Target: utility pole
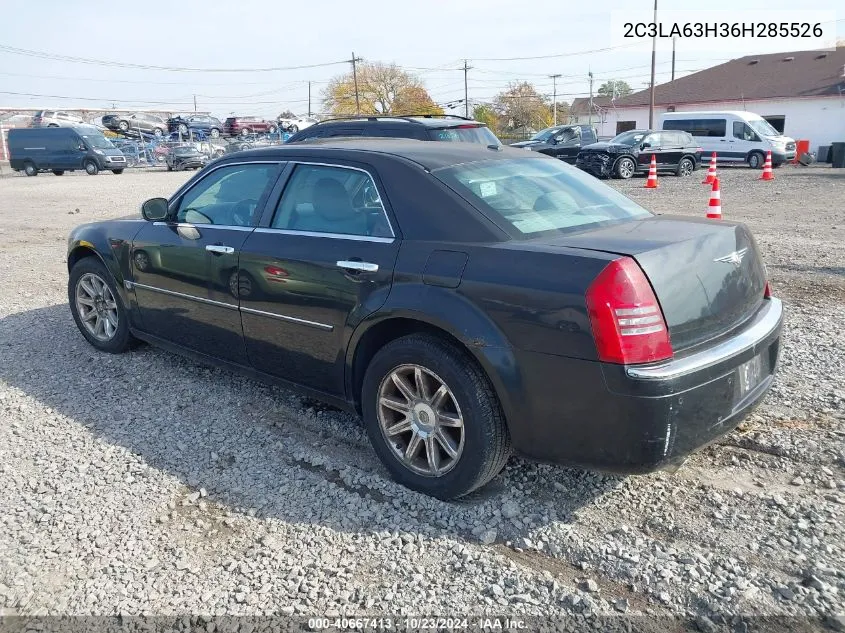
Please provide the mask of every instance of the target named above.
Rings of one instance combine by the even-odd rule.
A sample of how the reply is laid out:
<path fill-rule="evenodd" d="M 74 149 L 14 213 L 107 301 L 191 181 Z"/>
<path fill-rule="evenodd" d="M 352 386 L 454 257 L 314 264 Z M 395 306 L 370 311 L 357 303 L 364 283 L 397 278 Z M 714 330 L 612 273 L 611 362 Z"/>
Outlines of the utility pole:
<path fill-rule="evenodd" d="M 556 79 L 562 76 L 559 74 L 553 74 L 548 77 L 553 78 L 553 124 L 557 126 L 557 112 L 556 89 Z"/>
<path fill-rule="evenodd" d="M 656 47 L 656 25 L 653 40 L 651 62 L 651 75 L 650 88 L 649 111 L 649 129 L 653 129 L 654 119 L 654 101 L 655 79 Z M 657 0 L 654 0 L 654 14 L 653 23 L 657 25 Z"/>
<path fill-rule="evenodd" d="M 465 96 L 464 100 L 465 104 L 465 117 L 469 119 L 469 112 L 468 89 L 468 70 L 472 68 L 468 66 L 466 58 L 463 67 L 464 74 L 465 92 Z"/>
<path fill-rule="evenodd" d="M 671 81 L 674 81 L 675 77 L 675 61 L 676 37 L 672 37 L 672 50 L 671 73 Z"/>
<path fill-rule="evenodd" d="M 360 110 L 359 93 L 357 77 L 357 70 L 356 65 L 357 61 L 360 61 L 358 57 L 357 59 L 353 51 L 351 61 L 353 70 L 353 74 L 355 93 L 356 110 L 356 114 L 360 116 Z"/>
<path fill-rule="evenodd" d="M 593 74 L 590 70 L 588 73 L 589 79 L 589 117 L 588 124 L 592 127 L 593 103 Z"/>
<path fill-rule="evenodd" d="M 311 81 L 308 81 L 308 115 L 307 115 L 310 119 L 311 115 Z"/>
<path fill-rule="evenodd" d="M 196 96 L 194 93 L 193 97 L 194 107 L 194 112 L 197 112 L 197 107 Z"/>

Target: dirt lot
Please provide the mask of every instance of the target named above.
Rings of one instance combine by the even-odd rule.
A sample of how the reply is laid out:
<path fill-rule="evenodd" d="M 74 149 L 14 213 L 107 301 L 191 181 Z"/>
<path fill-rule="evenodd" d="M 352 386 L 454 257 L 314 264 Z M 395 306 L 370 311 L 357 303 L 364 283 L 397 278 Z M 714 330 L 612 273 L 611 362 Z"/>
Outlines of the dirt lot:
<path fill-rule="evenodd" d="M 768 399 L 737 431 L 693 457 L 676 473 L 621 479 L 513 459 L 500 477 L 480 495 L 460 503 L 443 503 L 407 491 L 388 480 L 354 418 L 285 392 L 145 346 L 120 358 L 96 353 L 75 329 L 66 302 L 65 238 L 75 224 L 133 212 L 144 198 L 169 194 L 191 174 L 162 172 L 0 178 L 0 413 L 0 614 L 177 614 L 194 613 L 267 615 L 404 614 L 544 616 L 637 613 L 677 616 L 708 632 L 737 615 L 824 616 L 825 626 L 845 628 L 845 169 L 783 167 L 774 182 L 759 182 L 749 169 L 723 170 L 722 199 L 724 218 L 748 222 L 758 239 L 776 292 L 788 309 L 781 372 Z M 644 179 L 610 183 L 655 212 L 704 215 L 709 195 L 699 171 L 692 178 L 661 177 L 659 191 L 642 189 Z"/>

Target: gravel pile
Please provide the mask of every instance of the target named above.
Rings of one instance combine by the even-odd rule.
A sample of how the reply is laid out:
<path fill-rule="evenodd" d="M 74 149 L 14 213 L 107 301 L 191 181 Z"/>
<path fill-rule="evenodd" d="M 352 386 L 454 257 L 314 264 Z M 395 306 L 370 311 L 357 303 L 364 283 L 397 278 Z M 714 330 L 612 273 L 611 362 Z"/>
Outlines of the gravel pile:
<path fill-rule="evenodd" d="M 722 199 L 724 217 L 749 223 L 764 253 L 775 292 L 785 300 L 788 311 L 781 372 L 769 398 L 738 430 L 693 457 L 676 473 L 622 479 L 512 459 L 503 475 L 478 494 L 459 503 L 445 503 L 412 493 L 392 482 L 377 461 L 356 418 L 277 389 L 145 346 L 120 358 L 96 353 L 75 329 L 66 304 L 65 244 L 69 228 L 83 222 L 133 212 L 145 197 L 170 194 L 191 173 L 126 173 L 121 176 L 10 177 L 0 180 L 0 249 L 7 264 L 0 276 L 0 502 L 0 614 L 198 614 L 301 615 L 502 614 L 530 616 L 649 614 L 679 616 L 702 631 L 718 631 L 737 615 L 821 617 L 827 627 L 845 631 L 845 363 L 842 333 L 845 307 L 845 174 L 827 168 L 781 168 L 774 183 L 759 182 L 749 169 L 723 170 Z M 661 177 L 659 191 L 643 190 L 644 179 L 609 183 L 656 212 L 704 215 L 708 196 L 699 172 L 691 178 Z"/>

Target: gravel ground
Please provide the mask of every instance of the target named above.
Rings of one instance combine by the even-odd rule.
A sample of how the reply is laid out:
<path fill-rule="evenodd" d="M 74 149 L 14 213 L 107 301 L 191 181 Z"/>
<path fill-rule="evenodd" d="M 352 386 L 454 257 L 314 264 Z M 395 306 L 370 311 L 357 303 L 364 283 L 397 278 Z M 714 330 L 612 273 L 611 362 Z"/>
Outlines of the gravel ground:
<path fill-rule="evenodd" d="M 760 182 L 749 169 L 723 170 L 723 214 L 751 225 L 765 256 L 775 293 L 784 299 L 788 312 L 780 376 L 764 404 L 732 434 L 691 458 L 677 473 L 619 478 L 512 459 L 504 473 L 481 493 L 459 503 L 445 503 L 407 491 L 388 479 L 354 418 L 289 393 L 149 347 L 118 357 L 96 353 L 76 330 L 66 304 L 65 237 L 75 224 L 132 212 L 144 198 L 172 193 L 191 173 L 138 173 L 0 178 L 0 365 L 0 614 L 197 614 L 396 615 L 404 614 L 544 616 L 638 614 L 676 617 L 708 633 L 740 616 L 821 616 L 826 627 L 845 631 L 845 366 L 842 330 L 845 312 L 845 170 L 783 167 L 774 183 Z M 659 191 L 642 189 L 644 179 L 609 183 L 656 212 L 704 215 L 709 195 L 700 171 L 688 180 L 661 176 Z"/>

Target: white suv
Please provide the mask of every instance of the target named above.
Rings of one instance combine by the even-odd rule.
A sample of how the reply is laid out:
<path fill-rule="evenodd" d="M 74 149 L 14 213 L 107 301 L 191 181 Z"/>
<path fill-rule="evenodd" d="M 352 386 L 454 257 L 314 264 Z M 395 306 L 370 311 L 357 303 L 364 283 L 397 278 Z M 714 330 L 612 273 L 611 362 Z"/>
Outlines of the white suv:
<path fill-rule="evenodd" d="M 46 110 L 42 111 L 37 111 L 33 117 L 30 127 L 72 127 L 84 124 L 83 119 L 77 115 L 63 111 L 53 111 Z"/>
<path fill-rule="evenodd" d="M 280 128 L 291 133 L 295 133 L 312 125 L 317 123 L 317 119 L 304 116 L 292 118 L 293 119 L 283 118 L 278 119 L 278 123 Z"/>

